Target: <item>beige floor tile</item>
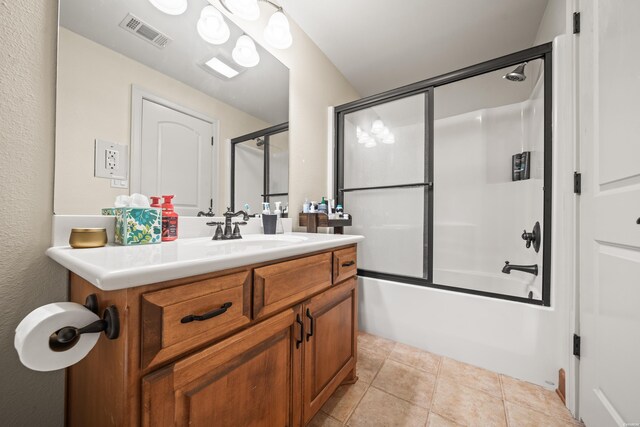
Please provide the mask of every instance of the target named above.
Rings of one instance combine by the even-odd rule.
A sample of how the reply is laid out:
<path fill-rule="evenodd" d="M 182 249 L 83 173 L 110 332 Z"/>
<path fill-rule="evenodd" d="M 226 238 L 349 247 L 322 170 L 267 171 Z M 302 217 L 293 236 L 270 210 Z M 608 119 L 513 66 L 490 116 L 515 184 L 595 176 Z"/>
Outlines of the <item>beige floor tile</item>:
<path fill-rule="evenodd" d="M 332 418 L 328 415 L 320 411 L 316 415 L 309 423 L 306 427 L 342 427 L 344 424 Z"/>
<path fill-rule="evenodd" d="M 362 332 L 360 332 L 358 336 L 358 348 L 371 352 L 386 358 L 390 354 L 394 347 L 396 345 L 394 341 L 388 340 L 384 338 L 376 336 Z"/>
<path fill-rule="evenodd" d="M 368 388 L 368 384 L 358 381 L 354 384 L 340 386 L 321 408 L 321 411 L 331 416 L 337 420 L 344 423 L 352 412 Z"/>
<path fill-rule="evenodd" d="M 375 376 L 381 368 L 385 358 L 384 356 L 369 351 L 359 347 L 358 351 L 357 372 L 358 380 L 368 384 L 372 382 Z"/>
<path fill-rule="evenodd" d="M 523 406 L 529 407 L 545 414 L 554 414 L 563 418 L 569 421 L 573 419 L 571 415 L 559 397 L 555 392 L 534 384 L 512 378 L 507 376 L 501 375 L 504 393 L 505 395 L 505 400 Z"/>
<path fill-rule="evenodd" d="M 486 392 L 498 398 L 502 399 L 502 393 L 499 376 L 498 374 L 481 368 L 451 359 L 445 357 L 442 362 L 442 366 L 440 372 L 440 376 L 448 378 L 460 384 Z"/>
<path fill-rule="evenodd" d="M 562 417 L 557 417 L 549 416 L 529 408 L 517 405 L 506 401 L 507 415 L 510 427 L 538 427 L 542 426 L 547 427 L 573 427 L 582 425 L 578 421 L 566 419 Z"/>
<path fill-rule="evenodd" d="M 431 409 L 432 412 L 464 425 L 488 427 L 493 426 L 506 426 L 505 414 L 503 401 L 488 394 L 481 391 L 463 386 L 448 378 L 440 377 L 439 376 Z"/>
<path fill-rule="evenodd" d="M 399 343 L 397 343 L 389 356 L 389 358 L 425 371 L 433 374 L 437 374 L 442 357 L 414 347 Z"/>
<path fill-rule="evenodd" d="M 419 406 L 429 409 L 434 391 L 436 377 L 434 375 L 389 359 L 387 359 L 380 370 L 372 385 L 386 392 Z"/>
<path fill-rule="evenodd" d="M 354 427 L 358 427 L 362 426 L 367 427 L 377 426 L 394 427 L 420 427 L 424 426 L 427 420 L 428 410 L 409 403 L 396 397 L 382 391 L 372 386 L 367 391 L 365 395 L 348 421 L 347 425 Z"/>
<path fill-rule="evenodd" d="M 463 425 L 457 423 L 432 412 L 430 412 L 428 420 L 427 427 L 463 427 Z"/>

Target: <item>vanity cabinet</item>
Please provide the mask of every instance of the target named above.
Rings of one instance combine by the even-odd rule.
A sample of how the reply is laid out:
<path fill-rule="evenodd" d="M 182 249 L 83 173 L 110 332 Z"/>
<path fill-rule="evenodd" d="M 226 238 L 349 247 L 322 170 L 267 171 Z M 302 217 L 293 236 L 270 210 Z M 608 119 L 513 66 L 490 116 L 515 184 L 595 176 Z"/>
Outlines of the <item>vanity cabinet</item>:
<path fill-rule="evenodd" d="M 341 383 L 356 381 L 357 291 L 355 274 L 336 275 L 336 257 L 346 264 L 345 257 L 355 256 L 355 245 L 322 252 L 183 279 L 115 291 L 102 291 L 71 273 L 71 301 L 82 302 L 89 293 L 96 293 L 101 307 L 114 303 L 120 311 L 121 335 L 113 341 L 102 338 L 87 357 L 67 370 L 67 424 L 73 426 L 131 425 L 156 426 L 302 426 L 310 420 Z"/>

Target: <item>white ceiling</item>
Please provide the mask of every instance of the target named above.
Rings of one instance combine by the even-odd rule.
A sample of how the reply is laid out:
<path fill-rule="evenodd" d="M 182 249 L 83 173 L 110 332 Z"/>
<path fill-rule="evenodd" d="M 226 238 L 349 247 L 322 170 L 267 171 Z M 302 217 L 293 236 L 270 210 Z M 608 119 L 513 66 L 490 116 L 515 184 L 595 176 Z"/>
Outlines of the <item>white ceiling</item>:
<path fill-rule="evenodd" d="M 533 46 L 534 41 L 548 0 L 285 0 L 281 0 L 285 10 L 311 38 L 346 77 L 361 96 L 371 95 L 471 65 Z"/>

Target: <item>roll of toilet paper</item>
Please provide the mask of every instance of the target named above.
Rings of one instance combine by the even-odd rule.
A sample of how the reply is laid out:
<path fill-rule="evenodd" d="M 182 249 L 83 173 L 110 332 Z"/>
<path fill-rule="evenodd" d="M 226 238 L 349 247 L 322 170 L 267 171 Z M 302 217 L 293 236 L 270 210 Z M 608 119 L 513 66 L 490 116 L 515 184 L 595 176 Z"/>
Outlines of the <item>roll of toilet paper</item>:
<path fill-rule="evenodd" d="M 20 360 L 26 367 L 38 371 L 50 371 L 65 368 L 76 363 L 86 356 L 95 345 L 100 337 L 100 333 L 89 333 L 80 335 L 79 339 L 74 346 L 64 351 L 55 351 L 50 348 L 49 341 L 51 335 L 58 330 L 67 326 L 80 328 L 100 319 L 97 315 L 82 305 L 70 302 L 59 302 L 45 305 L 36 309 L 24 318 L 17 327 L 15 333 L 14 345 L 18 353 Z"/>

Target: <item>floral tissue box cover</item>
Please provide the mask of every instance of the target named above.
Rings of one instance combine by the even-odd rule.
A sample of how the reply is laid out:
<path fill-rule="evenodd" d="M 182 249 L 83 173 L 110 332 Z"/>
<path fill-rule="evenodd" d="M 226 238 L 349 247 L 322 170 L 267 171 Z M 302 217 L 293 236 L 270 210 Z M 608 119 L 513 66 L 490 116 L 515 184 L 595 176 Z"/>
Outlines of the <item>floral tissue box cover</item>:
<path fill-rule="evenodd" d="M 132 245 L 153 244 L 161 242 L 161 209 L 157 208 L 148 208 L 122 207 L 120 208 L 106 208 L 102 209 L 102 215 L 112 215 L 116 217 L 115 234 L 115 243 L 122 245 Z"/>

